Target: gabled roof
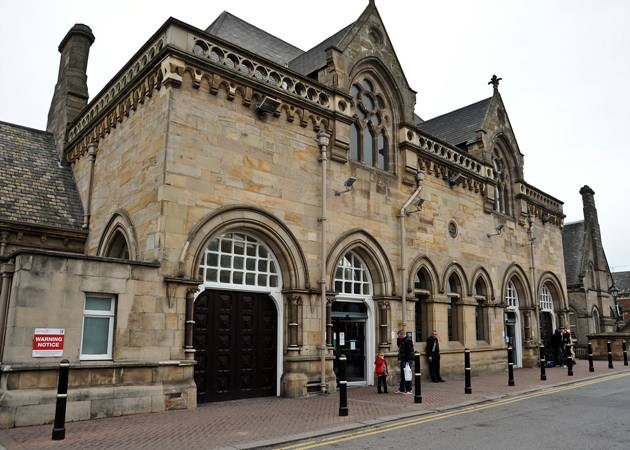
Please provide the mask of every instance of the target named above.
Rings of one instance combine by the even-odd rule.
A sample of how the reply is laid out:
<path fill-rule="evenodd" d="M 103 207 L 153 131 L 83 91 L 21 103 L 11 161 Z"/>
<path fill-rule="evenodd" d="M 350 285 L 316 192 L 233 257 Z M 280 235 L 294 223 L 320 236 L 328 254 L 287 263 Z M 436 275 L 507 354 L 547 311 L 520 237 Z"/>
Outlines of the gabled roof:
<path fill-rule="evenodd" d="M 224 40 L 250 51 L 272 61 L 285 66 L 292 60 L 304 53 L 302 50 L 233 15 L 225 11 L 218 16 L 218 17 L 205 31 Z"/>
<path fill-rule="evenodd" d="M 621 272 L 615 272 L 611 274 L 613 278 L 615 285 L 619 290 L 622 293 L 626 294 L 630 293 L 630 271 L 625 271 Z"/>
<path fill-rule="evenodd" d="M 585 232 L 584 221 L 580 221 L 572 223 L 565 224 L 562 231 L 563 248 L 567 286 L 573 286 L 581 284 L 580 277 L 584 250 L 585 236 Z"/>
<path fill-rule="evenodd" d="M 2 172 L 0 179 L 0 221 L 14 222 L 67 229 L 81 229 L 83 214 L 82 205 L 70 167 L 60 164 L 54 140 L 53 134 L 0 121 L 0 165 Z"/>
<path fill-rule="evenodd" d="M 483 125 L 492 97 L 485 99 L 464 107 L 425 121 L 421 123 L 416 123 L 419 129 L 437 138 L 454 146 L 472 143 L 478 138 L 476 133 Z"/>
<path fill-rule="evenodd" d="M 352 23 L 309 50 L 289 62 L 289 68 L 305 75 L 308 75 L 314 71 L 326 66 L 326 50 L 331 47 L 335 47 L 345 36 L 355 23 Z"/>

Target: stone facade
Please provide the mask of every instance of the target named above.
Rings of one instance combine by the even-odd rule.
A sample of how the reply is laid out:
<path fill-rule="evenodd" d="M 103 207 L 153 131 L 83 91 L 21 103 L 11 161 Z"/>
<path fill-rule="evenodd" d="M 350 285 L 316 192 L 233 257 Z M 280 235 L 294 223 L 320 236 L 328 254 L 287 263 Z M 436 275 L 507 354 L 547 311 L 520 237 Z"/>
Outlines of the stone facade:
<path fill-rule="evenodd" d="M 414 114 L 415 92 L 409 87 L 373 2 L 332 46 L 305 52 L 291 70 L 238 43 L 231 43 L 172 19 L 167 21 L 69 127 L 63 153 L 73 172 L 86 217 L 85 252 L 79 255 L 17 251 L 2 256 L 13 284 L 4 300 L 8 307 L 1 388 L 6 392 L 3 427 L 51 421 L 56 358 L 44 363 L 29 356 L 32 327 L 66 328 L 65 357 L 71 361 L 70 420 L 179 408 L 195 407 L 203 378 L 200 353 L 213 349 L 199 348 L 202 310 L 197 301 L 205 290 L 268 293 L 276 309 L 275 394 L 290 396 L 306 395 L 311 390 L 335 391 L 334 361 L 343 339 L 332 321 L 340 316 L 339 305 L 357 304 L 364 309 L 364 382 L 373 383 L 371 363 L 377 350 L 384 351 L 396 368 L 396 330 L 413 331 L 417 350 L 423 351 L 427 332 L 435 328 L 441 337 L 443 373 L 459 374 L 464 348 L 470 348 L 476 371 L 505 370 L 506 341 L 516 346 L 517 365 L 535 365 L 543 313 L 549 313 L 554 323 L 566 323 L 568 310 L 562 248 L 562 203 L 525 182 L 522 157 L 496 84 L 471 138 L 459 143 L 428 132 Z M 84 361 L 80 353 L 83 310 L 86 293 L 116 296 L 115 336 L 112 357 L 105 361 Z M 230 254 L 231 272 L 211 280 L 211 245 L 232 232 L 247 237 L 271 256 L 268 274 L 249 285 L 236 283 L 238 251 Z M 358 148 L 356 130 L 366 113 L 359 101 L 378 105 L 379 111 L 368 120 L 384 135 L 363 135 L 383 159 L 366 160 L 367 147 Z M 365 269 L 364 290 L 350 292 L 340 280 L 340 262 L 357 257 Z M 351 189 L 337 195 L 348 178 L 356 179 Z M 277 102 L 271 111 L 264 111 L 261 105 L 270 99 Z M 357 85 L 368 92 L 369 101 L 354 92 Z M 541 305 L 542 291 L 549 292 L 545 309 Z"/>

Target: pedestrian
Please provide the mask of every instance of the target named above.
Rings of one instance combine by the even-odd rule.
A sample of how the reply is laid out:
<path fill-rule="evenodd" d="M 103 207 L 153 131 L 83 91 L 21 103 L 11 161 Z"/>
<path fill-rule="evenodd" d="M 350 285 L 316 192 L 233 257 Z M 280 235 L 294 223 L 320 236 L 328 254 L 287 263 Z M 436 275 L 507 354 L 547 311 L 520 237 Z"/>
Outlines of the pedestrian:
<path fill-rule="evenodd" d="M 566 368 L 569 356 L 571 356 L 572 351 L 571 350 L 571 345 L 572 341 L 571 334 L 570 330 L 563 327 L 562 330 L 562 343 L 564 360 L 563 361 L 563 367 Z"/>
<path fill-rule="evenodd" d="M 551 344 L 553 355 L 553 361 L 556 366 L 561 366 L 563 363 L 563 359 L 562 340 L 563 336 L 560 330 L 556 329 L 551 338 Z"/>
<path fill-rule="evenodd" d="M 375 373 L 377 377 L 377 392 L 387 394 L 387 385 L 388 367 L 387 362 L 382 352 L 379 352 L 376 357 L 375 363 Z"/>
<path fill-rule="evenodd" d="M 441 377 L 440 372 L 440 353 L 438 335 L 437 331 L 433 329 L 432 335 L 427 339 L 426 352 L 427 357 L 429 362 L 429 368 L 431 380 L 433 382 L 444 382 L 445 380 Z"/>
<path fill-rule="evenodd" d="M 412 384 L 411 380 L 405 380 L 405 367 L 409 366 L 410 371 L 413 365 L 414 351 L 412 337 L 412 332 L 405 334 L 404 330 L 399 330 L 397 341 L 398 349 L 398 356 L 400 363 L 400 376 L 401 378 L 399 388 L 395 393 L 412 394 Z"/>

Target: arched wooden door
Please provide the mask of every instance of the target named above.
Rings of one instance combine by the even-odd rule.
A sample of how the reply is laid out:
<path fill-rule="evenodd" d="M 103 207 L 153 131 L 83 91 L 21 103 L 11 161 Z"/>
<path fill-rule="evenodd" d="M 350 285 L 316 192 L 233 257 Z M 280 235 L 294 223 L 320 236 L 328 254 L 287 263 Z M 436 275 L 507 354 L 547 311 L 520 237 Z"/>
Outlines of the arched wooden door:
<path fill-rule="evenodd" d="M 198 403 L 276 395 L 277 313 L 273 300 L 268 294 L 221 290 L 206 290 L 195 300 L 194 329 L 194 341 L 196 365 L 194 377 L 197 387 L 197 399 Z"/>

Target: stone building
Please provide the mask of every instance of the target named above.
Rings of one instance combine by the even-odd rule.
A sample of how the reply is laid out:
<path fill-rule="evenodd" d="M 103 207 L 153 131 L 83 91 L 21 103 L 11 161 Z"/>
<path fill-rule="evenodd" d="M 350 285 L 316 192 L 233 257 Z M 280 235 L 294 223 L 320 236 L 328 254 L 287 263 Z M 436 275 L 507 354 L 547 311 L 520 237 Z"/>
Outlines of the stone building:
<path fill-rule="evenodd" d="M 594 196 L 594 192 L 590 187 L 585 185 L 579 190 L 583 202 L 584 220 L 565 224 L 563 231 L 563 246 L 569 302 L 569 326 L 572 333 L 577 340 L 577 345 L 585 347 L 591 335 L 616 331 L 616 321 L 614 315 L 614 300 L 609 291 L 613 284 L 611 275 L 602 242 Z"/>
<path fill-rule="evenodd" d="M 619 292 L 618 295 L 617 300 L 624 324 L 624 328 L 628 331 L 627 327 L 630 322 L 630 271 L 622 271 L 618 272 L 612 272 L 614 283 Z"/>
<path fill-rule="evenodd" d="M 356 21 L 305 52 L 225 12 L 204 31 L 170 18 L 93 99 L 88 96 L 85 71 L 93 35 L 86 25 L 75 25 L 60 43 L 61 63 L 46 132 L 1 123 L 0 150 L 3 166 L 11 168 L 1 181 L 0 232 L 2 358 L 0 414 L 2 427 L 46 422 L 52 419 L 57 364 L 62 357 L 71 360 L 69 420 L 192 407 L 201 402 L 266 395 L 304 396 L 310 391 L 335 391 L 335 355 L 346 353 L 350 382 L 371 384 L 374 355 L 380 349 L 396 367 L 396 330 L 412 330 L 418 351 L 432 329 L 440 333 L 444 374 L 460 373 L 463 349 L 469 347 L 477 371 L 505 369 L 507 341 L 514 345 L 517 366 L 535 364 L 538 342 L 569 314 L 562 248 L 563 203 L 525 181 L 521 154 L 494 76 L 491 97 L 425 122 L 414 114 L 416 93 L 409 85 L 372 0 Z M 47 358 L 33 352 L 34 334 L 45 332 L 64 336 L 64 352 Z"/>

